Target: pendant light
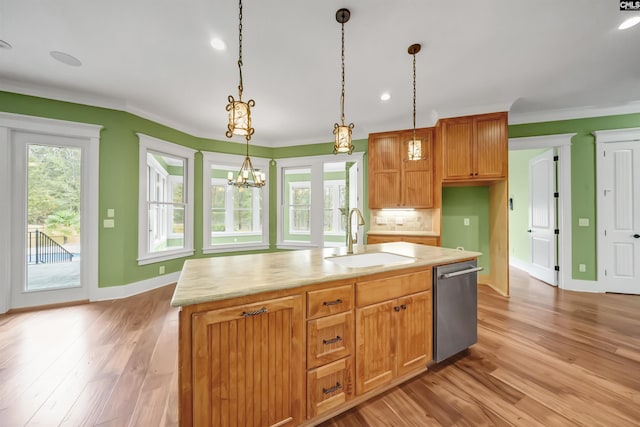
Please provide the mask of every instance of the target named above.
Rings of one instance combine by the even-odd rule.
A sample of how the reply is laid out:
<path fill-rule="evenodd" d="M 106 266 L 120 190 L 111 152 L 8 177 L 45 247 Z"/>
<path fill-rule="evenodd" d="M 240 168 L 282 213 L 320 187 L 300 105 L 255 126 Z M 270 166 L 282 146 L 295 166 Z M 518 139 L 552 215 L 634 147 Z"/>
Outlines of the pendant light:
<path fill-rule="evenodd" d="M 408 151 L 407 155 L 409 160 L 422 160 L 422 141 L 416 138 L 416 60 L 415 56 L 421 49 L 421 44 L 413 44 L 408 48 L 408 52 L 413 58 L 413 134 L 412 138 L 408 143 Z"/>
<path fill-rule="evenodd" d="M 345 125 L 344 120 L 345 69 L 344 60 L 345 56 L 344 41 L 344 25 L 350 18 L 350 10 L 343 8 L 336 12 L 336 21 L 341 24 L 341 33 L 342 37 L 341 50 L 341 94 L 340 98 L 341 112 L 341 124 L 335 123 L 334 128 L 335 141 L 333 150 L 334 154 L 343 153 L 352 154 L 354 147 L 352 144 L 351 137 L 352 131 L 354 124 Z"/>
<path fill-rule="evenodd" d="M 243 11 L 242 0 L 239 0 L 239 54 L 238 65 L 239 71 L 238 100 L 234 100 L 233 96 L 229 95 L 228 99 L 229 103 L 226 107 L 229 121 L 226 135 L 229 139 L 234 135 L 241 135 L 245 136 L 246 144 L 246 152 L 245 159 L 235 180 L 232 172 L 228 172 L 228 184 L 240 187 L 263 187 L 266 183 L 265 178 L 265 174 L 254 169 L 253 165 L 249 156 L 249 142 L 254 132 L 254 128 L 251 127 L 251 113 L 250 108 L 255 106 L 255 101 L 252 99 L 247 102 L 242 101 L 243 86 L 242 69 L 242 25 Z"/>

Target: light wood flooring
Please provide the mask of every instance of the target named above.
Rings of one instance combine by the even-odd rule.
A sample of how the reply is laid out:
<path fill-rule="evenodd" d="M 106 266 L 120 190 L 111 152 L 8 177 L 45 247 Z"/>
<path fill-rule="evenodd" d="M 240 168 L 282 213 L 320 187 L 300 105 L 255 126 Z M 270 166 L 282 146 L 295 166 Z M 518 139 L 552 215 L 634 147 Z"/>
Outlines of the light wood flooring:
<path fill-rule="evenodd" d="M 424 374 L 325 423 L 322 427 L 393 426 L 536 426 L 640 426 L 640 296 L 591 294 L 560 291 L 530 278 L 519 270 L 511 269 L 511 298 L 504 298 L 485 286 L 479 288 L 479 343 L 452 360 L 434 367 Z M 177 311 L 168 305 L 174 287 L 167 287 L 123 300 L 0 316 L 0 426 L 177 426 Z"/>

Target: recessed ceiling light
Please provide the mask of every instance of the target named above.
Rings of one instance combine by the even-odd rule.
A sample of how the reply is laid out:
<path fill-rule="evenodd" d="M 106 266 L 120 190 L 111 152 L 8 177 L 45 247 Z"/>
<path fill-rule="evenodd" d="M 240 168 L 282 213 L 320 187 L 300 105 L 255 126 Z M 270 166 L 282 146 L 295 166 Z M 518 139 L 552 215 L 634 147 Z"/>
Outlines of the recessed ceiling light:
<path fill-rule="evenodd" d="M 57 51 L 51 51 L 50 54 L 53 58 L 64 64 L 72 66 L 77 67 L 82 65 L 82 62 L 73 56 L 69 54 L 63 52 Z"/>
<path fill-rule="evenodd" d="M 384 101 L 388 101 L 391 97 L 390 93 L 386 92 L 384 93 L 382 93 L 380 97 L 380 100 Z"/>
<path fill-rule="evenodd" d="M 226 49 L 226 45 L 224 41 L 218 38 L 213 38 L 210 43 L 212 47 L 216 50 L 224 50 Z"/>
<path fill-rule="evenodd" d="M 630 28 L 640 23 L 640 16 L 636 16 L 626 19 L 618 28 L 618 29 L 623 30 Z"/>
<path fill-rule="evenodd" d="M 0 40 L 0 48 L 7 49 L 12 49 L 12 48 L 11 44 L 3 40 Z"/>

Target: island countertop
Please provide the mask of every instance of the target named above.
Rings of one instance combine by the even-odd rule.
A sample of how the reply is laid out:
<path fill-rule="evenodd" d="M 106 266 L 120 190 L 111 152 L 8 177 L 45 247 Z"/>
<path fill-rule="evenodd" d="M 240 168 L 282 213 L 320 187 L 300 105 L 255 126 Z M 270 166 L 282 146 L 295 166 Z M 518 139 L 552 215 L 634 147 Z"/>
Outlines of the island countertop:
<path fill-rule="evenodd" d="M 172 306 L 177 307 L 250 295 L 337 280 L 353 278 L 378 273 L 415 267 L 446 264 L 465 259 L 477 258 L 482 253 L 400 242 L 371 245 L 358 245 L 354 247 L 354 255 L 375 252 L 383 252 L 415 258 L 407 262 L 385 265 L 378 265 L 359 268 L 346 267 L 324 259 L 333 256 L 346 255 L 346 247 L 302 250 L 185 260 L 171 303 Z"/>

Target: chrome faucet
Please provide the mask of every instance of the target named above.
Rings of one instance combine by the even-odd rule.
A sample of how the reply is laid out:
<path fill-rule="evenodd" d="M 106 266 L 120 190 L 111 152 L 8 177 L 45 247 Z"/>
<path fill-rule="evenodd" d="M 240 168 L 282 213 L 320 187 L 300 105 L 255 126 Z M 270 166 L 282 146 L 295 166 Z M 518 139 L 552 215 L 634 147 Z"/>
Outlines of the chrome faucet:
<path fill-rule="evenodd" d="M 353 244 L 357 242 L 357 226 L 356 229 L 356 234 L 354 238 L 352 235 L 352 231 L 351 227 L 352 221 L 352 216 L 355 212 L 358 216 L 358 226 L 365 225 L 365 221 L 362 214 L 358 208 L 352 208 L 348 215 L 347 228 L 347 254 L 353 254 Z"/>

